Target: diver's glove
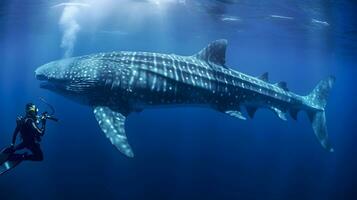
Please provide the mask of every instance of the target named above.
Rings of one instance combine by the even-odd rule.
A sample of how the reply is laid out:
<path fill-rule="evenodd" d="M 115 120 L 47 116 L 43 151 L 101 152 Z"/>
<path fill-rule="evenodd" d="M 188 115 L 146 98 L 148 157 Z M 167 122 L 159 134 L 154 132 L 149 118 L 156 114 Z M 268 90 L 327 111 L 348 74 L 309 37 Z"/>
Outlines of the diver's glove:
<path fill-rule="evenodd" d="M 42 113 L 42 115 L 40 116 L 40 120 L 43 125 L 47 124 L 46 123 L 46 119 L 47 120 L 49 116 L 47 112 L 46 112 Z"/>
<path fill-rule="evenodd" d="M 45 112 L 41 115 L 40 119 L 42 123 L 45 123 L 47 119 L 50 120 L 57 122 L 60 120 L 58 119 L 52 115 L 50 115 L 46 112 Z"/>

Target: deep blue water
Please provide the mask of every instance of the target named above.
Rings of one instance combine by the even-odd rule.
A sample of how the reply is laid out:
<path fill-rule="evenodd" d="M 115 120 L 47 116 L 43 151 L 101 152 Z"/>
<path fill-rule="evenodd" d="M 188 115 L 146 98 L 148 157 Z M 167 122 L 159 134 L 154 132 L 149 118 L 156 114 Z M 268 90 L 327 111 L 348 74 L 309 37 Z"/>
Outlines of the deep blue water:
<path fill-rule="evenodd" d="M 43 96 L 56 107 L 60 123 L 48 123 L 47 133 L 42 143 L 46 159 L 41 163 L 25 162 L 0 178 L 0 199 L 193 199 L 357 199 L 357 151 L 356 104 L 357 92 L 355 79 L 357 55 L 357 4 L 352 1 L 233 1 L 175 1 L 128 1 L 79 1 L 72 5 L 57 1 L 28 1 L 14 0 L 0 2 L 0 146 L 4 147 L 10 143 L 17 116 L 23 114 L 24 106 L 29 101 L 39 104 L 42 109 L 46 108 L 37 98 Z M 281 121 L 269 110 L 258 110 L 253 120 L 241 121 L 208 109 L 187 107 L 151 109 L 130 116 L 126 124 L 127 134 L 135 155 L 133 159 L 127 158 L 115 149 L 100 130 L 90 108 L 71 101 L 61 96 L 39 88 L 39 83 L 34 76 L 34 70 L 39 66 L 50 61 L 63 58 L 65 54 L 75 56 L 99 52 L 126 50 L 137 51 L 147 51 L 193 55 L 210 42 L 220 38 L 228 38 L 227 65 L 239 71 L 256 76 L 269 71 L 271 82 L 286 81 L 290 90 L 300 94 L 308 94 L 320 80 L 330 75 L 336 76 L 336 82 L 331 92 L 326 109 L 328 130 L 335 149 L 334 153 L 325 152 L 316 140 L 306 114 L 301 112 L 298 121 Z M 61 48 L 61 40 L 68 42 Z"/>

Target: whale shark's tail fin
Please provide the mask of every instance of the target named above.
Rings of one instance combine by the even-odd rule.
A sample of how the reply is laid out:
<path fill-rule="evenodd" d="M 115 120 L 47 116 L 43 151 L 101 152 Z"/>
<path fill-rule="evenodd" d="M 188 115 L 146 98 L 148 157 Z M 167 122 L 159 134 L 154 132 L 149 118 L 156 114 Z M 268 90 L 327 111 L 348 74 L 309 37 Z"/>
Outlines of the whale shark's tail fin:
<path fill-rule="evenodd" d="M 331 76 L 326 79 L 321 81 L 320 81 L 313 91 L 308 95 L 305 98 L 306 103 L 316 109 L 313 111 L 308 111 L 308 113 L 314 132 L 322 146 L 327 150 L 331 152 L 333 152 L 334 151 L 331 145 L 328 140 L 328 136 L 326 124 L 325 110 L 324 109 L 326 105 L 328 96 L 333 84 L 335 80 L 336 79 L 332 76 Z"/>

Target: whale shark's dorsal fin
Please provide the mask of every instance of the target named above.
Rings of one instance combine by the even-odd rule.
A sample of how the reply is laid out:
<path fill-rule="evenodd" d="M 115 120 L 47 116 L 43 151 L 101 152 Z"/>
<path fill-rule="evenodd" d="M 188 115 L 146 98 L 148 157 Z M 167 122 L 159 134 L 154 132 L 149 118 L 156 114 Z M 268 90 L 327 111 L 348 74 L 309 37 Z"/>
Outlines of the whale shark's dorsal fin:
<path fill-rule="evenodd" d="M 269 80 L 269 76 L 268 72 L 266 72 L 264 73 L 257 78 L 261 80 L 262 80 L 266 82 L 270 81 Z"/>
<path fill-rule="evenodd" d="M 286 91 L 289 91 L 288 86 L 287 88 L 287 83 L 283 81 L 282 82 L 276 83 L 276 85 Z"/>
<path fill-rule="evenodd" d="M 223 39 L 221 39 L 212 42 L 198 53 L 194 55 L 197 58 L 203 60 L 207 62 L 212 63 L 219 65 L 223 67 L 227 67 L 225 65 L 225 57 L 227 44 L 227 40 Z"/>
<path fill-rule="evenodd" d="M 111 142 L 118 150 L 124 154 L 129 157 L 133 157 L 134 155 L 130 146 L 127 140 L 127 138 L 125 132 L 125 123 L 126 117 L 122 114 L 118 112 L 112 111 L 110 108 L 106 107 L 95 107 L 94 112 L 96 118 L 102 130 Z"/>

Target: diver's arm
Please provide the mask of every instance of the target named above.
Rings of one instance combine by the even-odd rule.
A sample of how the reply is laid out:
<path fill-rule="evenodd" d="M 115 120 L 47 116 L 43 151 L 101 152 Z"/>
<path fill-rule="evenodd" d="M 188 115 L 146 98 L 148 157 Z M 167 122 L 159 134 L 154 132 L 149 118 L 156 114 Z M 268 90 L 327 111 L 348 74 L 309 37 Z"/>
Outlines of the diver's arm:
<path fill-rule="evenodd" d="M 44 119 L 41 119 L 41 122 L 42 126 L 40 130 L 42 130 L 41 135 L 42 137 L 45 133 L 46 125 L 46 118 L 42 118 Z"/>
<path fill-rule="evenodd" d="M 31 123 L 30 126 L 33 130 L 41 136 L 43 136 L 45 132 L 45 126 L 43 122 L 42 123 L 42 127 L 40 128 L 36 125 L 35 121 L 31 120 L 28 121 Z"/>

